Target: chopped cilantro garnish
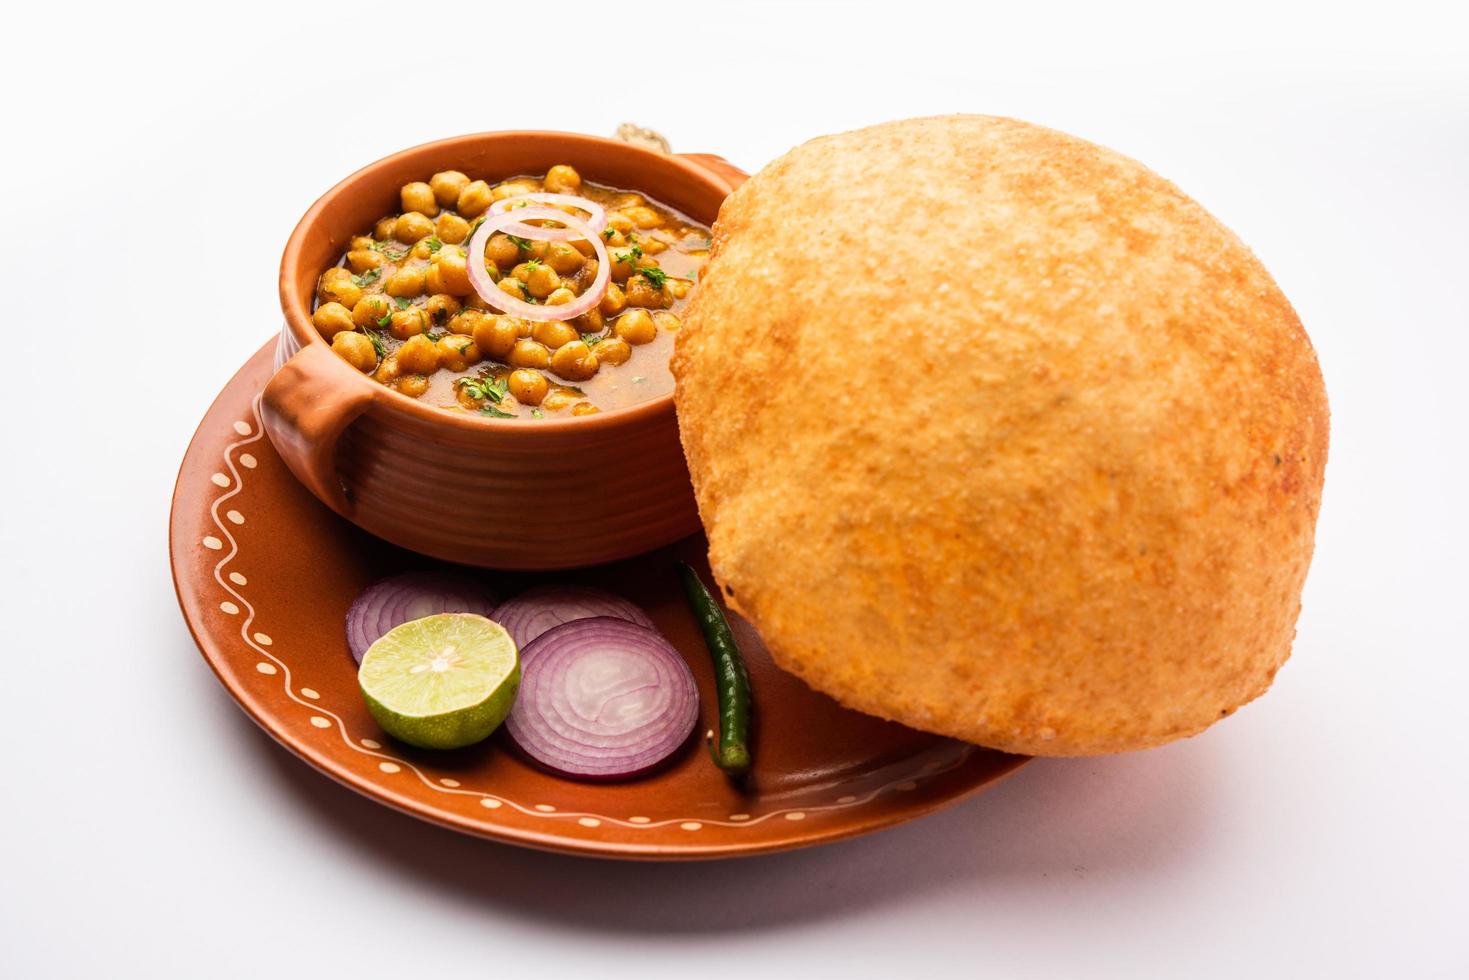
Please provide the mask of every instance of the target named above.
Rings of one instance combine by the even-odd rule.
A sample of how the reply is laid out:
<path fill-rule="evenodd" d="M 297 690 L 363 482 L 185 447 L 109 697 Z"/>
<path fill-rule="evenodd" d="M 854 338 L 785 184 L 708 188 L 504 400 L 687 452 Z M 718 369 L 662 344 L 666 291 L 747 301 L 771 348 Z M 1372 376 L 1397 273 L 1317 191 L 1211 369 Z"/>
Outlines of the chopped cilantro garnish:
<path fill-rule="evenodd" d="M 607 339 L 605 336 L 597 334 L 590 334 L 582 333 L 579 338 L 589 347 L 593 347 Z"/>
<path fill-rule="evenodd" d="M 425 240 L 428 248 L 431 253 L 437 253 L 443 248 L 443 243 L 436 235 L 430 237 Z"/>
<path fill-rule="evenodd" d="M 541 419 L 545 417 L 543 412 L 539 407 L 533 408 L 531 413 L 534 418 Z"/>
<path fill-rule="evenodd" d="M 360 288 L 365 287 L 381 278 L 381 270 L 377 268 L 372 268 L 360 275 L 352 276 L 353 282 Z"/>
<path fill-rule="evenodd" d="M 379 327 L 387 327 L 391 321 L 392 313 L 390 312 L 386 313 L 376 321 Z"/>
<path fill-rule="evenodd" d="M 614 257 L 617 262 L 622 263 L 636 264 L 637 260 L 642 258 L 644 253 L 638 245 L 634 244 L 628 252 L 618 253 L 614 253 Z"/>
<path fill-rule="evenodd" d="M 486 400 L 493 403 L 499 403 L 508 391 L 508 383 L 503 379 L 462 377 L 454 383 L 461 387 L 473 397 Z"/>
<path fill-rule="evenodd" d="M 527 252 L 533 247 L 533 243 L 527 239 L 512 235 L 505 236 L 523 252 Z"/>
<path fill-rule="evenodd" d="M 481 413 L 491 417 L 500 418 L 515 418 L 516 416 L 512 413 L 506 412 L 491 405 L 486 405 L 480 408 Z"/>
<path fill-rule="evenodd" d="M 601 234 L 605 241 L 609 241 L 612 236 L 616 234 L 616 229 L 609 227 L 603 230 Z"/>
<path fill-rule="evenodd" d="M 394 300 L 399 310 L 403 310 L 409 308 L 412 304 L 407 298 L 399 297 Z"/>
<path fill-rule="evenodd" d="M 642 266 L 636 270 L 642 275 L 657 289 L 661 289 L 668 278 L 668 274 L 660 268 L 655 266 Z"/>
<path fill-rule="evenodd" d="M 636 384 L 642 383 L 645 379 L 641 376 L 636 376 L 632 378 L 632 382 Z"/>
<path fill-rule="evenodd" d="M 361 332 L 368 337 L 373 346 L 376 355 L 379 359 L 385 356 L 386 350 L 384 342 L 381 336 L 376 332 L 363 327 Z"/>

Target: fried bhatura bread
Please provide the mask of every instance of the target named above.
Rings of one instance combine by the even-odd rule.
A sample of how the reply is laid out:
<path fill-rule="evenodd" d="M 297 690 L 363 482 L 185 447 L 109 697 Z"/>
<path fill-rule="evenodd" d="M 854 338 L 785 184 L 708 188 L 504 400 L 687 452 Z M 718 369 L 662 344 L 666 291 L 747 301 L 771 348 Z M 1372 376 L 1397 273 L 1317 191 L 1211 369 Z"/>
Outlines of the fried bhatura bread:
<path fill-rule="evenodd" d="M 1198 204 L 1134 160 L 1065 134 L 1006 118 L 954 116 L 897 122 L 811 141 L 772 163 L 727 199 L 715 228 L 711 259 L 687 311 L 673 361 L 681 432 L 717 579 L 729 604 L 753 622 L 780 665 L 847 706 L 930 731 L 1021 754 L 1080 755 L 1144 748 L 1198 732 L 1263 692 L 1289 654 L 1311 551 L 1327 453 L 1328 409 L 1316 357 L 1294 310 L 1253 253 Z"/>

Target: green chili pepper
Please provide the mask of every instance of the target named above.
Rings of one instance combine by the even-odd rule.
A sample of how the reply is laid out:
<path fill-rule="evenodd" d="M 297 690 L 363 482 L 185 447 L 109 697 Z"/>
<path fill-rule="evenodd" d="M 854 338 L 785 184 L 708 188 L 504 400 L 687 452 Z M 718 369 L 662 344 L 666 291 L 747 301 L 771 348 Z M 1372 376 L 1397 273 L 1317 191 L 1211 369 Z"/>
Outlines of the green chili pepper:
<path fill-rule="evenodd" d="M 721 609 L 695 571 L 688 564 L 680 562 L 678 566 L 683 579 L 686 594 L 704 635 L 714 667 L 719 717 L 719 732 L 710 738 L 710 752 L 717 766 L 732 776 L 744 775 L 751 767 L 751 757 L 748 741 L 751 699 L 748 675 L 732 631 Z"/>

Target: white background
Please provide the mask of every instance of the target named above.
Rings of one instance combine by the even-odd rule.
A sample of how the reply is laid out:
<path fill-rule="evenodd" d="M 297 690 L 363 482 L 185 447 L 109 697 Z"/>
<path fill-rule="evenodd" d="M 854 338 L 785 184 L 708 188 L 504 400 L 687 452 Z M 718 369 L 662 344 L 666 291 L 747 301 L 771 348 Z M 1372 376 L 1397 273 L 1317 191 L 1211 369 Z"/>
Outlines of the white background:
<path fill-rule="evenodd" d="M 1469 809 L 1465 434 L 1469 300 L 1469 34 L 1453 5 L 1095 4 L 735 6 L 637 3 L 196 4 L 172 8 L 29 3 L 9 8 L 3 27 L 4 374 L 0 374 L 0 721 L 0 972 L 9 977 L 539 976 L 680 977 L 1465 976 Z M 1326 497 L 1296 652 L 1269 695 L 1200 737 L 1141 755 L 1033 764 L 996 789 L 941 814 L 867 839 L 790 855 L 703 866 L 628 866 L 517 851 L 440 831 L 356 798 L 283 753 L 234 707 L 193 649 L 171 594 L 165 544 L 168 495 L 191 430 L 223 382 L 279 324 L 274 272 L 286 235 L 315 196 L 357 166 L 410 144 L 467 131 L 538 126 L 607 134 L 623 119 L 659 128 L 682 150 L 719 152 L 752 170 L 806 137 L 897 117 L 952 111 L 1009 114 L 1068 130 L 1142 159 L 1198 198 L 1251 243 L 1296 305 L 1320 352 L 1334 413 Z"/>

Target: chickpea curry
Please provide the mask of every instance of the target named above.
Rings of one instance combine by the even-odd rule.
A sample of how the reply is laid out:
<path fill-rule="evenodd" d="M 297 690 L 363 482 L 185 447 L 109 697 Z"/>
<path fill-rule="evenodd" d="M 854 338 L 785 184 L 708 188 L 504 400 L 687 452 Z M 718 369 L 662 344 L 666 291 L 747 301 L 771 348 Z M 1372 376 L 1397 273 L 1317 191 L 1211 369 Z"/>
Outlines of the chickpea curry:
<path fill-rule="evenodd" d="M 587 182 L 570 166 L 556 165 L 541 177 L 519 176 L 494 184 L 449 170 L 401 187 L 399 213 L 383 216 L 369 231 L 353 238 L 340 263 L 320 276 L 312 322 L 342 360 L 391 389 L 441 408 L 499 418 L 542 418 L 593 414 L 666 394 L 674 386 L 668 363 L 681 310 L 708 255 L 710 229 L 642 194 Z"/>

